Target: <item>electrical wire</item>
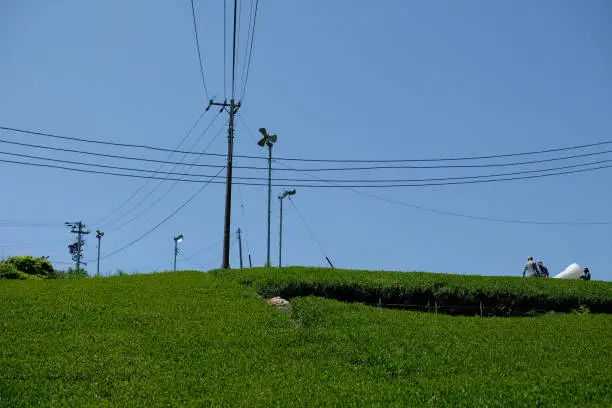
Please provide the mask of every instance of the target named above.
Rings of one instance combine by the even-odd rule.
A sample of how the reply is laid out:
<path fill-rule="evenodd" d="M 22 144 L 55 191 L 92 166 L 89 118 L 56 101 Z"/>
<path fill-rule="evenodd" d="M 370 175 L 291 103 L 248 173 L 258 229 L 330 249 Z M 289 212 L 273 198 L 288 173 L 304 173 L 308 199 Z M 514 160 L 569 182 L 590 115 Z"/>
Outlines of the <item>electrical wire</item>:
<path fill-rule="evenodd" d="M 227 6 L 227 0 L 223 0 L 223 76 L 224 98 L 227 98 L 227 86 L 226 82 L 227 82 L 226 76 L 227 66 L 226 68 L 227 62 L 227 44 L 226 46 L 227 38 L 227 10 L 226 12 Z"/>
<path fill-rule="evenodd" d="M 235 81 L 236 59 L 236 50 L 237 32 L 236 34 L 237 28 L 237 0 L 234 0 L 233 27 L 233 47 L 232 70 L 232 89 L 231 96 L 234 100 L 235 92 Z"/>
<path fill-rule="evenodd" d="M 140 218 L 146 213 L 156 206 L 163 198 L 167 197 L 172 190 L 178 185 L 179 181 L 174 181 L 174 183 L 165 191 L 153 202 L 147 207 L 135 216 L 128 220 L 122 223 L 116 227 L 108 230 L 109 232 L 116 231 L 125 227 L 129 225 Z M 224 129 L 222 128 L 208 144 L 205 148 L 206 149 L 214 142 Z M 160 181 L 154 190 L 142 200 L 139 204 L 151 195 L 164 181 Z M 196 158 L 198 161 L 201 157 Z M 212 175 L 208 177 L 213 177 Z M 134 209 L 137 207 L 135 205 Z"/>
<path fill-rule="evenodd" d="M 51 229 L 56 228 L 64 228 L 63 223 L 57 222 L 36 221 L 18 220 L 0 220 L 0 228 L 42 228 L 40 229 L 49 228 Z"/>
<path fill-rule="evenodd" d="M 490 217 L 478 216 L 456 212 L 435 209 L 404 202 L 383 197 L 369 193 L 360 191 L 352 187 L 345 187 L 344 190 L 385 202 L 403 206 L 409 208 L 437 214 L 451 216 L 473 220 L 512 224 L 538 225 L 561 226 L 587 226 L 608 225 L 612 225 L 612 221 L 575 222 L 540 221 L 535 221 Z M 317 177 L 307 174 L 310 177 L 316 180 L 323 180 Z M 289 166 L 283 163 L 283 166 L 289 167 Z"/>
<path fill-rule="evenodd" d="M 153 194 L 162 184 L 166 180 L 162 180 L 157 183 L 157 185 L 143 197 L 129 210 L 105 225 L 100 227 L 103 228 L 106 226 L 114 223 L 121 219 L 132 212 L 137 208 Z M 205 129 L 191 146 L 191 150 L 193 150 L 208 131 L 213 125 L 220 114 L 219 112 L 210 124 Z M 142 214 L 155 206 L 169 191 L 168 191 L 155 201 L 153 205 L 149 207 L 140 214 Z M 123 224 L 111 230 L 112 231 L 117 230 L 128 224 L 123 222 Z M 212 142 L 217 139 L 218 133 L 206 147 L 205 150 L 209 147 Z M 165 173 L 166 179 L 170 177 L 170 173 Z M 193 164 L 202 157 L 198 156 L 195 160 Z M 180 162 L 182 162 L 185 160 L 186 156 L 184 155 Z M 175 165 L 171 170 L 171 173 L 175 168 L 179 165 Z M 171 189 L 176 185 L 177 181 L 175 183 Z M 189 170 L 191 167 L 190 165 L 187 169 Z M 188 175 L 187 172 L 183 174 Z M 134 220 L 133 218 L 130 222 Z"/>
<path fill-rule="evenodd" d="M 322 246 L 319 241 L 316 237 L 303 216 L 291 198 L 292 197 L 289 197 L 289 201 L 295 210 L 302 222 L 304 224 L 310 235 L 317 245 L 321 252 L 325 258 L 329 258 L 328 257 Z"/>
<path fill-rule="evenodd" d="M 253 46 L 255 30 L 255 26 L 257 18 L 258 6 L 259 0 L 255 0 L 255 7 L 253 19 L 252 30 L 251 27 L 251 17 L 249 20 L 249 31 L 251 32 L 250 37 L 250 43 L 247 38 L 247 46 L 249 47 L 249 51 L 248 60 L 246 57 L 246 47 L 245 52 L 246 69 L 243 73 L 243 87 L 241 96 L 241 100 L 244 100 L 245 95 L 248 82 L 250 67 L 252 58 L 253 50 Z M 251 14 L 253 14 L 253 0 L 251 0 Z"/>
<path fill-rule="evenodd" d="M 462 161 L 490 159 L 524 156 L 575 150 L 588 148 L 612 144 L 612 139 L 600 142 L 541 150 L 493 155 L 469 156 L 430 158 L 396 159 L 383 159 L 379 160 L 361 159 L 312 159 L 308 158 L 276 157 L 276 161 L 318 162 L 339 163 L 390 163 L 421 162 Z M 225 157 L 225 153 L 199 153 L 174 149 L 163 148 L 154 146 L 113 142 L 90 139 L 71 137 L 10 127 L 0 126 L 0 130 L 4 130 L 13 132 L 60 139 L 119 147 L 137 148 L 157 151 L 220 157 Z M 242 155 L 233 156 L 248 159 L 268 160 L 262 156 Z M 237 116 L 244 121 L 244 117 L 239 111 Z M 249 127 L 245 124 L 245 127 L 251 135 Z M 533 161 L 542 162 L 541 158 Z"/>
<path fill-rule="evenodd" d="M 330 188 L 389 188 L 412 187 L 426 187 L 488 183 L 520 180 L 541 178 L 561 175 L 574 174 L 612 168 L 612 165 L 604 165 L 585 169 L 572 170 L 561 172 L 515 177 L 479 180 L 433 183 L 407 184 L 391 184 L 345 185 L 332 183 L 324 184 L 274 184 L 273 187 Z M 0 159 L 0 162 L 37 167 L 52 168 L 87 173 L 146 179 L 154 179 L 168 181 L 176 181 L 196 183 L 202 183 L 201 180 L 184 179 L 182 178 L 177 179 L 165 177 L 159 177 L 120 173 L 72 168 L 47 164 L 21 162 L 10 160 Z M 236 185 L 257 186 L 267 186 L 267 183 L 235 182 Z M 213 184 L 222 184 L 225 182 L 213 182 Z"/>
<path fill-rule="evenodd" d="M 408 165 L 398 166 L 380 166 L 358 167 L 330 168 L 300 168 L 296 169 L 282 168 L 273 168 L 274 171 L 324 172 L 341 171 L 352 171 L 406 169 L 438 169 L 461 168 L 485 168 L 512 167 L 526 165 L 535 165 L 549 162 L 596 156 L 605 154 L 612 153 L 612 149 L 603 151 L 545 159 L 537 161 L 528 161 L 504 163 L 497 163 L 474 165 L 453 165 L 419 166 Z M 0 143 L 15 145 L 25 147 L 32 147 L 47 150 L 73 153 L 126 160 L 179 165 L 185 165 L 184 163 L 165 160 L 152 159 L 139 157 L 109 154 L 65 148 L 52 147 L 28 143 L 0 140 Z M 232 166 L 236 169 L 263 170 L 268 170 L 268 167 L 256 166 Z M 197 164 L 196 167 L 220 168 L 224 165 L 204 164 Z M 275 163 L 279 163 L 279 159 L 274 159 Z"/>
<path fill-rule="evenodd" d="M 202 81 L 204 87 L 206 98 L 209 99 L 208 93 L 203 66 L 200 48 L 198 31 L 196 18 L 195 13 L 194 2 L 195 1 L 191 0 L 191 4 L 193 21 L 197 52 Z"/>
<path fill-rule="evenodd" d="M 113 251 L 100 257 L 100 259 L 104 259 L 114 255 L 121 252 L 130 247 L 144 238 L 150 234 L 173 217 L 182 209 L 192 201 L 219 175 L 223 170 L 222 168 L 218 173 L 207 182 L 200 187 L 191 197 L 184 202 L 161 221 L 153 227 L 132 241 L 116 250 Z"/>
<path fill-rule="evenodd" d="M 533 170 L 529 170 L 514 172 L 498 173 L 470 176 L 442 177 L 438 178 L 404 179 L 321 179 L 319 181 L 335 183 L 420 183 L 436 181 L 464 180 L 490 178 L 493 177 L 502 177 L 526 174 L 534 174 L 552 171 L 571 169 L 597 165 L 612 162 L 612 159 L 603 160 L 577 164 Z M 147 173 L 168 175 L 210 178 L 210 174 L 189 173 L 168 171 L 162 171 L 109 165 L 105 165 L 68 160 L 55 159 L 51 158 L 10 152 L 4 152 L 0 151 L 0 154 L 67 164 L 72 164 L 117 170 L 141 172 Z M 273 181 L 280 181 L 307 182 L 312 180 L 312 178 L 296 178 L 274 177 Z M 267 177 L 233 176 L 238 180 L 246 180 L 267 181 Z M 222 128 L 211 142 L 212 143 L 224 129 Z M 156 189 L 155 189 L 142 199 L 148 198 Z"/>
<path fill-rule="evenodd" d="M 187 165 L 185 163 L 166 160 L 161 160 L 129 156 L 117 155 L 86 151 L 73 149 L 52 147 L 27 143 L 16 142 L 12 141 L 0 140 L 0 143 L 15 145 L 25 147 L 30 147 L 53 151 L 57 151 L 80 154 L 94 156 L 109 158 L 155 163 L 182 165 Z M 225 166 L 222 165 L 202 164 L 198 164 L 197 167 L 220 168 Z M 265 169 L 263 166 L 259 169 Z"/>
<path fill-rule="evenodd" d="M 117 212 L 120 210 L 139 194 L 148 184 L 151 180 L 145 180 L 140 187 L 135 190 L 131 195 L 118 206 L 113 209 L 106 215 L 92 224 L 99 225 L 103 223 L 113 216 Z M 185 141 L 192 133 L 198 125 L 206 113 L 205 109 L 199 116 L 189 130 L 181 140 L 177 146 L 177 149 L 180 148 Z M 157 167 L 156 172 L 161 170 L 165 164 L 161 164 Z M 171 152 L 166 158 L 168 161 L 173 156 L 174 152 Z M 217 118 L 213 118 L 213 122 Z"/>
<path fill-rule="evenodd" d="M 198 252 L 187 257 L 182 257 L 180 258 L 184 261 L 188 261 L 199 256 L 220 246 L 221 246 L 222 242 L 218 242 L 216 243 L 203 249 Z"/>

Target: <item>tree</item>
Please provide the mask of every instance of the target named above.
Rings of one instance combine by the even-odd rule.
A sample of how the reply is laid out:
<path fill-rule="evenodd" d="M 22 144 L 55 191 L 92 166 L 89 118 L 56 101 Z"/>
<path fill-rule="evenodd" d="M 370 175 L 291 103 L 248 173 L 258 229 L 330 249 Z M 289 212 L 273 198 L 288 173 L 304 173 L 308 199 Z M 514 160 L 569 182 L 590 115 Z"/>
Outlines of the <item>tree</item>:
<path fill-rule="evenodd" d="M 15 256 L 9 258 L 3 262 L 3 278 L 10 279 L 26 279 L 31 278 L 54 279 L 56 278 L 56 274 L 51 263 L 46 258 L 37 258 L 30 256 Z M 14 271 L 20 272 L 17 275 Z"/>

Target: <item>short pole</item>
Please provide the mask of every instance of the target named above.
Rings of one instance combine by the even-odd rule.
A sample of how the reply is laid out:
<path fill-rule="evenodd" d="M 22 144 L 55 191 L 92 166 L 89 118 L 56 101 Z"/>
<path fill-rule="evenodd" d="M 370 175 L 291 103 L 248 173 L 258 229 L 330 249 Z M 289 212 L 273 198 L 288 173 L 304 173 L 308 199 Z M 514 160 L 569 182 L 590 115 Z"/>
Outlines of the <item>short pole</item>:
<path fill-rule="evenodd" d="M 178 250 L 177 241 L 175 238 L 174 242 L 175 242 L 174 254 L 173 271 L 176 272 L 176 262 Z"/>

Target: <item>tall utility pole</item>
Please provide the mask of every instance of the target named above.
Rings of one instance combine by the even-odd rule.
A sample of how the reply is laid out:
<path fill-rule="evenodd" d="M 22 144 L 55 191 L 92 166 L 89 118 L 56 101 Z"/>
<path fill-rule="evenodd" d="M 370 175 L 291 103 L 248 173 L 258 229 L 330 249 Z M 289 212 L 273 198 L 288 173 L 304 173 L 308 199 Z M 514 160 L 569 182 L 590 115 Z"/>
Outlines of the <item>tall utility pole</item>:
<path fill-rule="evenodd" d="M 243 262 L 242 247 L 241 230 L 239 227 L 237 230 L 237 235 L 239 246 L 239 253 L 240 265 L 240 269 L 244 268 L 243 267 Z"/>
<path fill-rule="evenodd" d="M 270 232 L 271 210 L 271 191 L 272 153 L 272 149 L 274 144 L 277 140 L 277 135 L 269 135 L 265 128 L 258 129 L 263 136 L 257 143 L 260 147 L 268 147 L 269 156 L 268 157 L 268 212 L 267 235 L 267 256 L 266 267 L 271 267 L 270 256 Z"/>
<path fill-rule="evenodd" d="M 68 246 L 71 255 L 76 264 L 76 271 L 80 270 L 82 263 L 86 265 L 86 263 L 82 261 L 82 252 L 85 242 L 82 236 L 90 233 L 90 231 L 86 230 L 86 226 L 80 221 L 76 222 L 66 222 L 65 225 L 71 228 L 71 233 L 77 234 L 77 241 L 74 243 Z"/>
<path fill-rule="evenodd" d="M 221 106 L 221 111 L 228 110 L 229 114 L 228 139 L 228 149 L 226 171 L 226 192 L 225 207 L 224 226 L 223 249 L 222 268 L 227 270 L 230 266 L 229 260 L 230 256 L 230 239 L 231 217 L 232 180 L 233 160 L 234 119 L 235 114 L 237 113 L 241 105 L 240 102 L 235 102 L 233 97 L 228 104 L 227 101 L 220 103 L 209 100 L 209 105 L 205 110 L 209 110 L 211 106 Z"/>
<path fill-rule="evenodd" d="M 99 278 L 100 270 L 100 255 L 101 239 L 104 235 L 104 232 L 97 230 L 96 233 L 96 237 L 98 240 L 98 247 L 97 266 L 97 275 Z"/>
<path fill-rule="evenodd" d="M 234 128 L 234 117 L 241 105 L 239 101 L 235 101 L 234 97 L 235 93 L 235 79 L 236 57 L 237 25 L 237 0 L 234 0 L 233 25 L 233 54 L 232 63 L 232 95 L 229 104 L 225 101 L 221 103 L 210 100 L 209 105 L 206 110 L 209 110 L 211 106 L 221 106 L 221 111 L 228 109 L 229 113 L 228 138 L 228 151 L 227 160 L 226 183 L 226 196 L 225 205 L 224 228 L 223 249 L 222 268 L 227 270 L 230 266 L 230 239 L 231 217 L 232 174 L 233 164 L 233 150 Z"/>
<path fill-rule="evenodd" d="M 296 190 L 294 189 L 292 190 L 286 190 L 283 194 L 279 196 L 280 206 L 280 217 L 279 240 L 279 269 L 282 265 L 282 242 L 283 220 L 283 199 L 287 197 L 287 196 L 291 196 L 296 194 Z"/>

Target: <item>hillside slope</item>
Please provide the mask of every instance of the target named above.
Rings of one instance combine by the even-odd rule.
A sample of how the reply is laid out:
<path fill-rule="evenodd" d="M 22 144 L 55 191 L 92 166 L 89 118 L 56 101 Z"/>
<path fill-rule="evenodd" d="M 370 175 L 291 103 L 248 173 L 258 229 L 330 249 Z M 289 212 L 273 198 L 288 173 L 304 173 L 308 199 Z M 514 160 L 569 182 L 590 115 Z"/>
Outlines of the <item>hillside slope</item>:
<path fill-rule="evenodd" d="M 247 406 L 492 406 L 611 406 L 612 316 L 556 314 L 533 318 L 485 319 L 387 310 L 312 298 L 295 298 L 293 319 L 270 308 L 252 289 L 202 272 L 174 273 L 66 281 L 3 281 L 0 290 L 0 407 L 50 406 Z"/>

